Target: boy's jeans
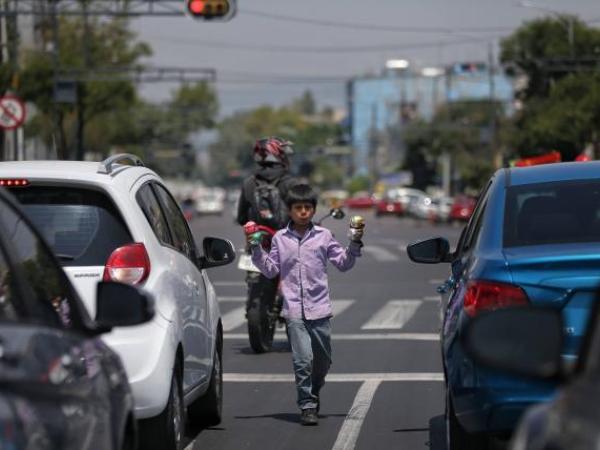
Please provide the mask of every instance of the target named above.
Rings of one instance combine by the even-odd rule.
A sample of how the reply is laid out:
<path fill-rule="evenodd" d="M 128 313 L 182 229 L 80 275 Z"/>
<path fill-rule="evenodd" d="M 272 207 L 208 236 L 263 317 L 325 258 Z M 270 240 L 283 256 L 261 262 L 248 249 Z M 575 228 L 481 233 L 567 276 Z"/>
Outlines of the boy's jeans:
<path fill-rule="evenodd" d="M 329 318 L 315 320 L 295 319 L 287 319 L 288 335 L 292 350 L 293 361 L 297 391 L 297 402 L 300 409 L 316 408 L 319 392 L 323 385 L 331 363 L 331 344 L 330 340 L 331 326 Z"/>

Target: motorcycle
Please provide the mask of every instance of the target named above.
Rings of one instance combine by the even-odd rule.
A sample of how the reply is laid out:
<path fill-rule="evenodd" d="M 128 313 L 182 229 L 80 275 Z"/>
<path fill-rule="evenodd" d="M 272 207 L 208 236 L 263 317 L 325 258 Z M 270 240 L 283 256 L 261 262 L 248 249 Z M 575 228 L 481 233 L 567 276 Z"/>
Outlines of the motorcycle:
<path fill-rule="evenodd" d="M 272 347 L 276 327 L 285 325 L 285 320 L 281 315 L 283 303 L 283 298 L 279 290 L 279 278 L 271 279 L 264 276 L 252 262 L 249 246 L 247 244 L 245 253 L 241 254 L 237 268 L 246 272 L 246 282 L 248 289 L 246 307 L 246 317 L 250 346 L 255 353 L 264 353 L 270 351 Z M 262 234 L 261 244 L 264 250 L 269 252 L 271 247 L 271 241 L 277 230 L 263 225 L 256 225 L 257 231 Z M 346 216 L 341 208 L 333 208 L 325 215 L 313 223 L 319 225 L 330 216 L 336 219 L 342 219 Z"/>

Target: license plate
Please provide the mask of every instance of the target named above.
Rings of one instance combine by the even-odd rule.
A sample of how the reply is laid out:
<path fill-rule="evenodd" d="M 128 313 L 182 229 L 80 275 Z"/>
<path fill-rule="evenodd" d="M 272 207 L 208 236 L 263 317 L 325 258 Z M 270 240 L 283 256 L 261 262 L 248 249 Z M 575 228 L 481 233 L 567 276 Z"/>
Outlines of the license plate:
<path fill-rule="evenodd" d="M 241 254 L 238 263 L 238 268 L 245 271 L 258 272 L 260 273 L 260 270 L 252 263 L 251 256 L 247 254 Z"/>

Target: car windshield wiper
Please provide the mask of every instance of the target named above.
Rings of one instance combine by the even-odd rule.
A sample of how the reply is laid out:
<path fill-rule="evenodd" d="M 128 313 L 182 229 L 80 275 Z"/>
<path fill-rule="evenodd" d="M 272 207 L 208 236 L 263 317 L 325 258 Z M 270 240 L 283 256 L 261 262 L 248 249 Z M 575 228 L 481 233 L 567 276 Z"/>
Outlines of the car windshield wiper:
<path fill-rule="evenodd" d="M 60 260 L 71 261 L 69 260 L 73 260 L 76 258 L 72 255 L 66 254 L 56 254 L 56 255 Z"/>

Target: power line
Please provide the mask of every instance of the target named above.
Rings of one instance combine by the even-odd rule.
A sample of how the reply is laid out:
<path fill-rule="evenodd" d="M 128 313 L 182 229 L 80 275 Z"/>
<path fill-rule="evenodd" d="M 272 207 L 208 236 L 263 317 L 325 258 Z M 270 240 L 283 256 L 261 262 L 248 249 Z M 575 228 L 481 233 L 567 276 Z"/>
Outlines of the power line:
<path fill-rule="evenodd" d="M 279 14 L 259 10 L 243 8 L 239 11 L 244 14 L 258 17 L 266 19 L 270 19 L 328 27 L 343 28 L 355 30 L 359 29 L 367 31 L 387 31 L 417 33 L 440 33 L 445 34 L 472 33 L 482 33 L 511 31 L 515 27 L 467 27 L 463 28 L 437 27 L 409 26 L 393 26 L 370 23 L 366 23 L 335 21 L 294 16 Z"/>
<path fill-rule="evenodd" d="M 242 50 L 262 52 L 311 53 L 351 53 L 404 50 L 454 46 L 454 45 L 477 44 L 481 44 L 481 37 L 477 38 L 470 37 L 463 39 L 451 41 L 430 41 L 418 43 L 402 44 L 377 44 L 361 46 L 286 46 L 251 44 L 239 44 L 220 41 L 202 40 L 171 37 L 169 36 L 161 36 L 161 40 L 187 45 L 193 45 L 197 47 L 202 44 L 203 48 L 207 46 L 221 49 L 232 50 Z"/>

